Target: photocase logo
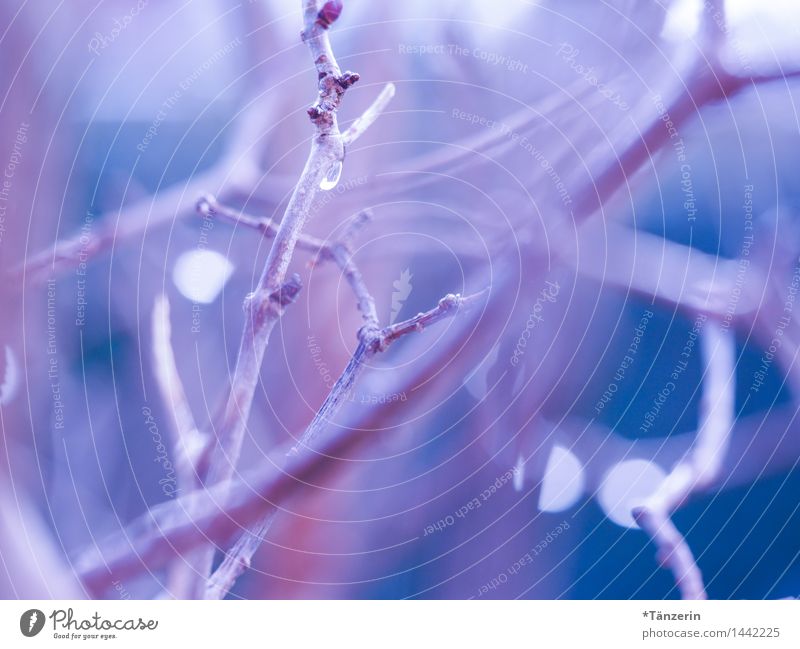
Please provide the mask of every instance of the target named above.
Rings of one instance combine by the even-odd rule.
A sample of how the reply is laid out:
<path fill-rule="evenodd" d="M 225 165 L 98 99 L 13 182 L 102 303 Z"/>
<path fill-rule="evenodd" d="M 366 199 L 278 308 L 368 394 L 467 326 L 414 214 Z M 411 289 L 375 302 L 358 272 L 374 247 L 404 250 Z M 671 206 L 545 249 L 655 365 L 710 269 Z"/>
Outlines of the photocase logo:
<path fill-rule="evenodd" d="M 392 302 L 391 309 L 390 324 L 394 324 L 405 302 L 409 296 L 412 290 L 411 280 L 413 276 L 407 267 L 401 274 L 398 280 L 393 281 L 394 290 L 392 294 Z"/>
<path fill-rule="evenodd" d="M 31 637 L 35 636 L 43 629 L 45 622 L 45 615 L 41 610 L 35 609 L 30 609 L 22 614 L 20 618 L 20 629 L 22 634 L 27 637 Z"/>

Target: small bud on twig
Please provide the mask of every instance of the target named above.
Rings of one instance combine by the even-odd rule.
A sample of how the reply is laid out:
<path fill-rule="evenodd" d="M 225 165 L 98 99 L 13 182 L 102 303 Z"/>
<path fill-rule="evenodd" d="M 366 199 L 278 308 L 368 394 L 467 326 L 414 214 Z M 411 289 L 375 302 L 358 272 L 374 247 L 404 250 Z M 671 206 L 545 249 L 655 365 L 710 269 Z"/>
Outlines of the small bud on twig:
<path fill-rule="evenodd" d="M 345 71 L 342 76 L 337 79 L 338 83 L 341 87 L 344 90 L 355 84 L 360 78 L 360 74 L 350 71 Z"/>
<path fill-rule="evenodd" d="M 287 306 L 295 300 L 302 287 L 302 282 L 300 276 L 295 272 L 280 288 L 279 290 L 270 295 L 270 300 L 278 304 L 282 307 Z"/>
<path fill-rule="evenodd" d="M 317 22 L 320 26 L 326 29 L 334 22 L 337 20 L 341 13 L 343 6 L 341 0 L 328 0 L 323 6 L 318 13 Z"/>

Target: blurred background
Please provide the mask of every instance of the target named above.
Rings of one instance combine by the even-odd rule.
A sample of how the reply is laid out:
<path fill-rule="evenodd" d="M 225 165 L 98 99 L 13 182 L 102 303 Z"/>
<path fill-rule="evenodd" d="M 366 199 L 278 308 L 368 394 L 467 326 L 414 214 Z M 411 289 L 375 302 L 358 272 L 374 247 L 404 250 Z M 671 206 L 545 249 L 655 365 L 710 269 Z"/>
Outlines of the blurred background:
<path fill-rule="evenodd" d="M 319 194 L 306 231 L 334 241 L 352 215 L 368 207 L 375 216 L 354 241 L 354 252 L 385 325 L 411 317 L 450 293 L 496 288 L 499 294 L 465 335 L 456 318 L 404 339 L 373 360 L 333 427 L 373 408 L 372 444 L 324 490 L 286 506 L 231 598 L 675 598 L 675 583 L 630 515 L 631 507 L 653 491 L 692 441 L 703 389 L 698 296 L 716 295 L 720 317 L 736 336 L 736 438 L 715 488 L 692 498 L 673 517 L 692 548 L 712 598 L 776 598 L 800 595 L 800 433 L 796 424 L 794 295 L 798 287 L 800 127 L 797 115 L 800 15 L 795 2 L 728 1 L 723 24 L 716 24 L 708 2 L 659 0 L 367 2 L 348 0 L 330 35 L 340 65 L 362 75 L 343 102 L 339 121 L 349 125 L 390 81 L 397 95 L 379 121 L 347 151 L 338 185 Z M 207 430 L 226 396 L 243 322 L 242 301 L 256 283 L 269 247 L 257 232 L 200 217 L 194 205 L 205 192 L 249 214 L 280 219 L 314 134 L 305 111 L 315 96 L 315 71 L 301 38 L 299 1 L 35 3 L 5 0 L 0 7 L 0 166 L 0 267 L 3 271 L 0 370 L 0 597 L 89 597 L 73 567 L 77 556 L 152 507 L 182 493 L 171 471 L 170 418 L 154 384 L 150 317 L 158 294 L 169 296 L 175 357 L 197 425 Z M 298 250 L 291 268 L 303 277 L 304 291 L 280 321 L 267 352 L 238 470 L 257 470 L 267 453 L 302 433 L 355 348 L 360 316 L 339 270 Z M 760 80 L 716 101 L 699 98 L 680 126 L 668 108 L 705 71 L 708 18 L 715 27 L 721 62 L 730 74 Z M 677 129 L 607 196 L 597 179 L 653 124 L 673 119 Z M 164 573 L 147 571 L 94 597 L 169 597 Z M 398 374 L 445 345 L 455 345 L 446 364 L 398 391 Z M 596 191 L 602 208 L 586 211 L 583 202 Z M 66 258 L 56 242 L 74 242 Z"/>

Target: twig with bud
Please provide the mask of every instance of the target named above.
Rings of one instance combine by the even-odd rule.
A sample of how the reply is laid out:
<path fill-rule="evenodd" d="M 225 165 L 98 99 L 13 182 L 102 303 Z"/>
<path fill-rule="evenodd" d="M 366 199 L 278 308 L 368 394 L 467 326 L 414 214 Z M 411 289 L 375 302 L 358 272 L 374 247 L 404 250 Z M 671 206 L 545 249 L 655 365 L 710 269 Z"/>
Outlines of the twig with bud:
<path fill-rule="evenodd" d="M 352 255 L 349 244 L 350 238 L 372 217 L 368 211 L 359 213 L 346 227 L 341 241 L 330 243 L 303 235 L 299 236 L 297 245 L 316 254 L 319 260 L 331 260 L 338 266 L 351 288 L 364 322 L 358 333 L 358 345 L 349 362 L 337 380 L 310 424 L 290 451 L 290 455 L 296 455 L 318 436 L 336 414 L 350 393 L 368 358 L 387 349 L 390 344 L 404 335 L 419 331 L 478 303 L 487 291 L 464 297 L 450 294 L 441 299 L 436 307 L 409 319 L 383 328 L 380 327 L 374 300 Z M 270 510 L 238 538 L 217 569 L 208 580 L 204 596 L 208 599 L 220 599 L 224 597 L 241 574 L 250 567 L 252 558 L 270 528 L 275 516 L 275 510 Z M 258 229 L 266 237 L 274 236 L 275 224 L 270 220 L 237 213 L 216 203 L 213 197 L 204 197 L 198 204 L 198 211 L 207 216 L 220 216 L 230 222 Z"/>
<path fill-rule="evenodd" d="M 339 0 L 329 0 L 321 5 L 317 0 L 303 0 L 304 28 L 300 36 L 310 50 L 318 76 L 317 98 L 307 111 L 315 130 L 308 158 L 279 225 L 274 231 L 273 242 L 257 287 L 245 303 L 246 320 L 228 399 L 224 411 L 215 449 L 211 456 L 206 484 L 229 481 L 239 457 L 261 365 L 277 317 L 264 317 L 264 305 L 269 303 L 269 296 L 280 290 L 303 227 L 311 211 L 314 199 L 320 188 L 336 182 L 341 171 L 345 143 L 338 127 L 337 114 L 344 92 L 359 80 L 359 74 L 350 71 L 342 72 L 333 53 L 327 29 L 341 14 L 342 4 Z M 200 571 L 200 575 L 209 575 L 215 549 L 209 548 Z M 205 595 L 205 585 L 198 583 L 198 596 Z"/>

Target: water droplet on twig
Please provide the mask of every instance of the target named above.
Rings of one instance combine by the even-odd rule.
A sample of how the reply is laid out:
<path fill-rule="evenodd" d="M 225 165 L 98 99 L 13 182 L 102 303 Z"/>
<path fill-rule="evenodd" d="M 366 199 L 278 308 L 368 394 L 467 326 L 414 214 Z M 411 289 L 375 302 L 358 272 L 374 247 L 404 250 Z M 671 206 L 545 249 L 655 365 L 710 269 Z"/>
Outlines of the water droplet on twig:
<path fill-rule="evenodd" d="M 322 180 L 321 181 L 319 186 L 322 190 L 327 191 L 333 189 L 338 183 L 342 174 L 342 170 L 343 166 L 341 160 L 336 160 L 331 164 Z"/>

